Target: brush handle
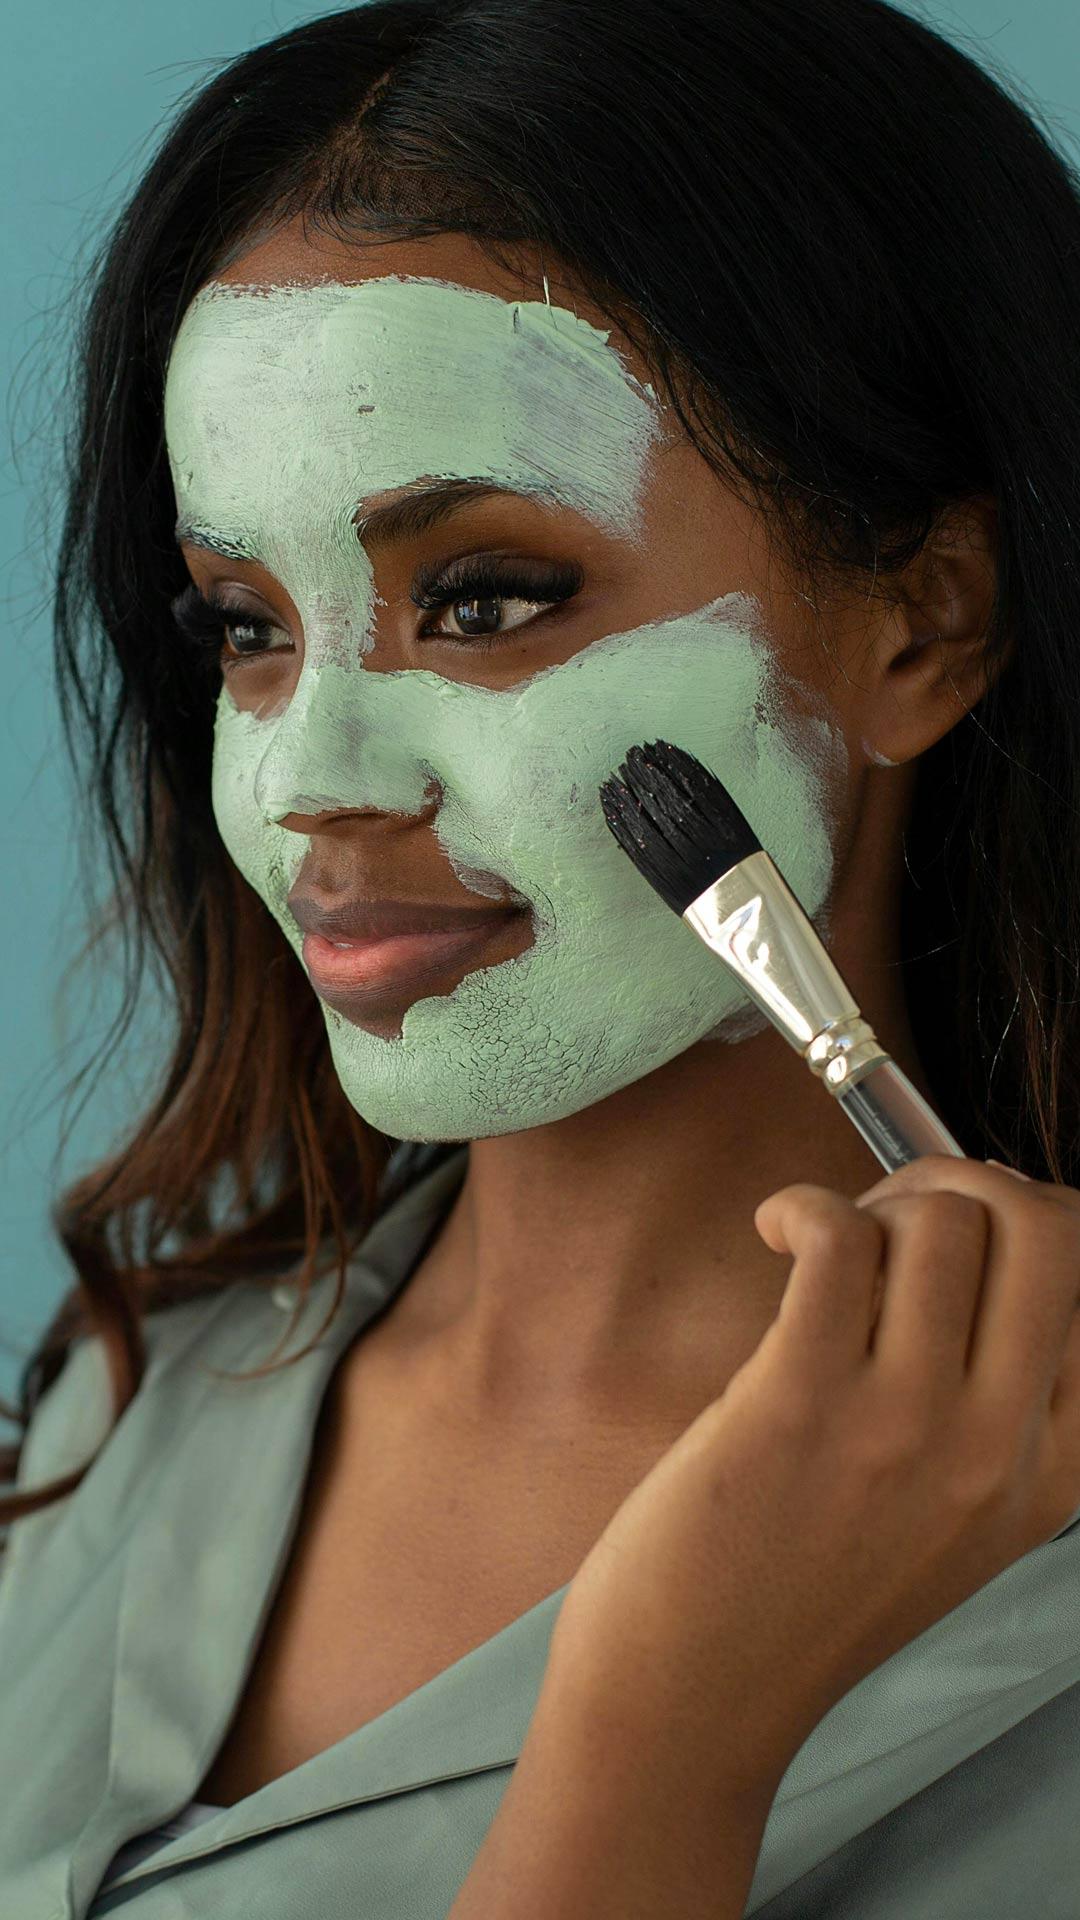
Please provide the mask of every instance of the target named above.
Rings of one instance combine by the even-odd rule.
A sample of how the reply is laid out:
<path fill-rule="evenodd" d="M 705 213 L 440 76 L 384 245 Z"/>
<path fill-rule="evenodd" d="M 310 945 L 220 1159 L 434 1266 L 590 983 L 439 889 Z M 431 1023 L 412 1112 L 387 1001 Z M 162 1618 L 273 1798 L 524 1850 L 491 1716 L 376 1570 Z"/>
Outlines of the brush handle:
<path fill-rule="evenodd" d="M 909 1079 L 890 1057 L 835 1097 L 888 1173 L 925 1154 L 944 1154 L 963 1158 L 965 1153 Z"/>
<path fill-rule="evenodd" d="M 687 906 L 680 917 L 734 974 L 745 991 L 841 1106 L 889 1174 L 919 1156 L 939 1153 L 963 1158 L 965 1154 L 919 1092 L 882 1047 L 804 909 L 770 856 L 760 847 L 724 872 Z"/>

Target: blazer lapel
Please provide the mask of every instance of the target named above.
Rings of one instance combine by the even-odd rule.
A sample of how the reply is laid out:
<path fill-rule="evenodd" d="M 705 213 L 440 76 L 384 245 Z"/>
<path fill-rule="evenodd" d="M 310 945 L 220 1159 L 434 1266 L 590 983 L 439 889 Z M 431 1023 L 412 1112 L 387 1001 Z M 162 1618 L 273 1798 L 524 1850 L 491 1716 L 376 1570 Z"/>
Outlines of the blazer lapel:
<path fill-rule="evenodd" d="M 821 1721 L 784 1775 L 767 1823 L 746 1911 L 753 1914 L 843 1844 L 1068 1687 L 1080 1684 L 1076 1620 L 1080 1577 L 1080 1535 L 1074 1529 L 1025 1557 L 862 1681 Z M 510 1769 L 521 1752 L 543 1680 L 552 1630 L 568 1586 L 563 1587 L 366 1727 L 156 1852 L 113 1884 L 181 1865 L 276 1828 L 488 1769 Z"/>
<path fill-rule="evenodd" d="M 1010 1566 L 863 1679 L 830 1710 L 798 1752 L 780 1784 L 766 1829 L 745 1913 L 754 1913 L 831 1853 L 1080 1680 L 1080 1508 L 1063 1530 Z"/>
<path fill-rule="evenodd" d="M 110 1884 L 110 1891 L 144 1875 L 180 1866 L 271 1830 L 464 1775 L 512 1766 L 521 1750 L 544 1676 L 551 1633 L 567 1589 L 566 1585 L 377 1718 L 322 1753 L 166 1845 Z"/>
<path fill-rule="evenodd" d="M 432 1223 L 464 1176 L 465 1148 L 428 1172 L 377 1220 L 346 1271 L 346 1288 L 332 1324 L 308 1354 L 262 1380 L 217 1380 L 211 1370 L 240 1371 L 266 1362 L 283 1330 L 284 1315 L 266 1286 L 237 1282 L 195 1318 L 196 1333 L 149 1392 L 137 1394 L 98 1465 L 108 1463 L 116 1494 L 103 1490 L 126 1544 L 90 1576 L 104 1585 L 90 1635 L 76 1619 L 67 1632 L 78 1671 L 65 1672 L 64 1638 L 58 1636 L 41 1659 L 54 1665 L 55 1725 L 65 1726 L 73 1746 L 73 1786 L 59 1807 L 50 1785 L 39 1781 L 35 1790 L 48 1809 L 51 1847 L 26 1862 L 26 1912 L 82 1917 L 119 1845 L 165 1820 L 194 1795 L 235 1709 L 298 1524 L 315 1425 L 330 1373 L 346 1345 L 407 1277 Z M 296 1353 L 317 1331 L 329 1308 L 334 1277 L 326 1272 L 315 1281 L 287 1351 Z M 67 1587 L 68 1606 L 82 1608 L 86 1596 Z"/>

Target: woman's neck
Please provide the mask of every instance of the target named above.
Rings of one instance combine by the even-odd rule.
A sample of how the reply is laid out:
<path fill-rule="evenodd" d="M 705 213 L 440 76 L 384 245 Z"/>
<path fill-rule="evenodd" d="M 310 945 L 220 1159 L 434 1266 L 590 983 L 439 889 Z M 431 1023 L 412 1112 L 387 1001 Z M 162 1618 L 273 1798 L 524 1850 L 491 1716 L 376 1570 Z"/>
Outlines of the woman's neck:
<path fill-rule="evenodd" d="M 572 1419 L 684 1426 L 717 1395 L 759 1342 L 779 1307 L 791 1261 L 767 1249 L 752 1224 L 757 1203 L 784 1185 L 803 1180 L 855 1196 L 881 1177 L 880 1165 L 831 1096 L 772 1027 L 740 1043 L 703 1041 L 603 1101 L 546 1126 L 472 1141 L 465 1180 L 447 1219 L 395 1308 L 396 1330 L 412 1354 L 441 1372 L 456 1405 L 478 1417 L 541 1422 Z M 886 1048 L 928 1097 L 930 1092 L 910 1034 L 898 966 L 843 961 L 840 938 L 829 946 Z"/>

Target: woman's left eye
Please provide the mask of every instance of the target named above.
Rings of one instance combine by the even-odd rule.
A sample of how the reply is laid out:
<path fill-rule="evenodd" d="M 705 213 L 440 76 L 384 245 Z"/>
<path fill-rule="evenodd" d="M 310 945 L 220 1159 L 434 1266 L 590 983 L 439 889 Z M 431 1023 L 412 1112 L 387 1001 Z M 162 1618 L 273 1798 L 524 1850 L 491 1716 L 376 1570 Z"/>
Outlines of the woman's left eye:
<path fill-rule="evenodd" d="M 571 598 L 582 587 L 582 569 L 575 563 L 540 563 L 508 562 L 491 555 L 472 560 L 456 561 L 443 568 L 420 568 L 410 596 L 416 606 L 442 614 L 454 622 L 454 627 L 426 625 L 419 630 L 420 639 L 445 639 L 475 648 L 498 643 L 500 637 L 528 624 L 542 612 Z"/>

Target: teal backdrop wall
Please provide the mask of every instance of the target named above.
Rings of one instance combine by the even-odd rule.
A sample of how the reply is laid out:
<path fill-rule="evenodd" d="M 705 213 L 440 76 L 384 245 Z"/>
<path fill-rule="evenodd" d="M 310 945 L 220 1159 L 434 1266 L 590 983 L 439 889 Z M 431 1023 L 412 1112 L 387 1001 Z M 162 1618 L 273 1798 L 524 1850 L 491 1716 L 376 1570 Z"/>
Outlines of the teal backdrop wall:
<path fill-rule="evenodd" d="M 303 21 L 338 9 L 260 5 L 254 0 L 187 0 L 182 9 L 138 0 L 54 0 L 32 7 L 24 1 L 6 17 L 0 99 L 0 177 L 5 182 L 4 245 L 0 262 L 0 351 L 6 404 L 0 475 L 0 628 L 4 694 L 0 703 L 0 822 L 4 870 L 0 940 L 0 1397 L 14 1398 L 18 1370 L 72 1277 L 47 1218 L 54 1187 L 93 1164 L 137 1107 L 156 1056 L 152 995 L 123 1047 L 112 1051 L 104 1077 L 64 1100 L 65 1087 L 91 1057 L 116 1012 L 116 973 L 69 982 L 69 962 L 86 925 L 74 851 L 84 801 L 67 777 L 51 675 L 50 568 L 54 547 L 68 310 L 80 269 L 148 158 L 157 130 L 180 94 L 228 58 Z M 910 7 L 1020 87 L 1073 158 L 1080 133 L 1080 9 L 1073 0 L 962 0 L 956 5 Z M 63 1125 L 69 1131 L 60 1162 L 54 1165 Z"/>

